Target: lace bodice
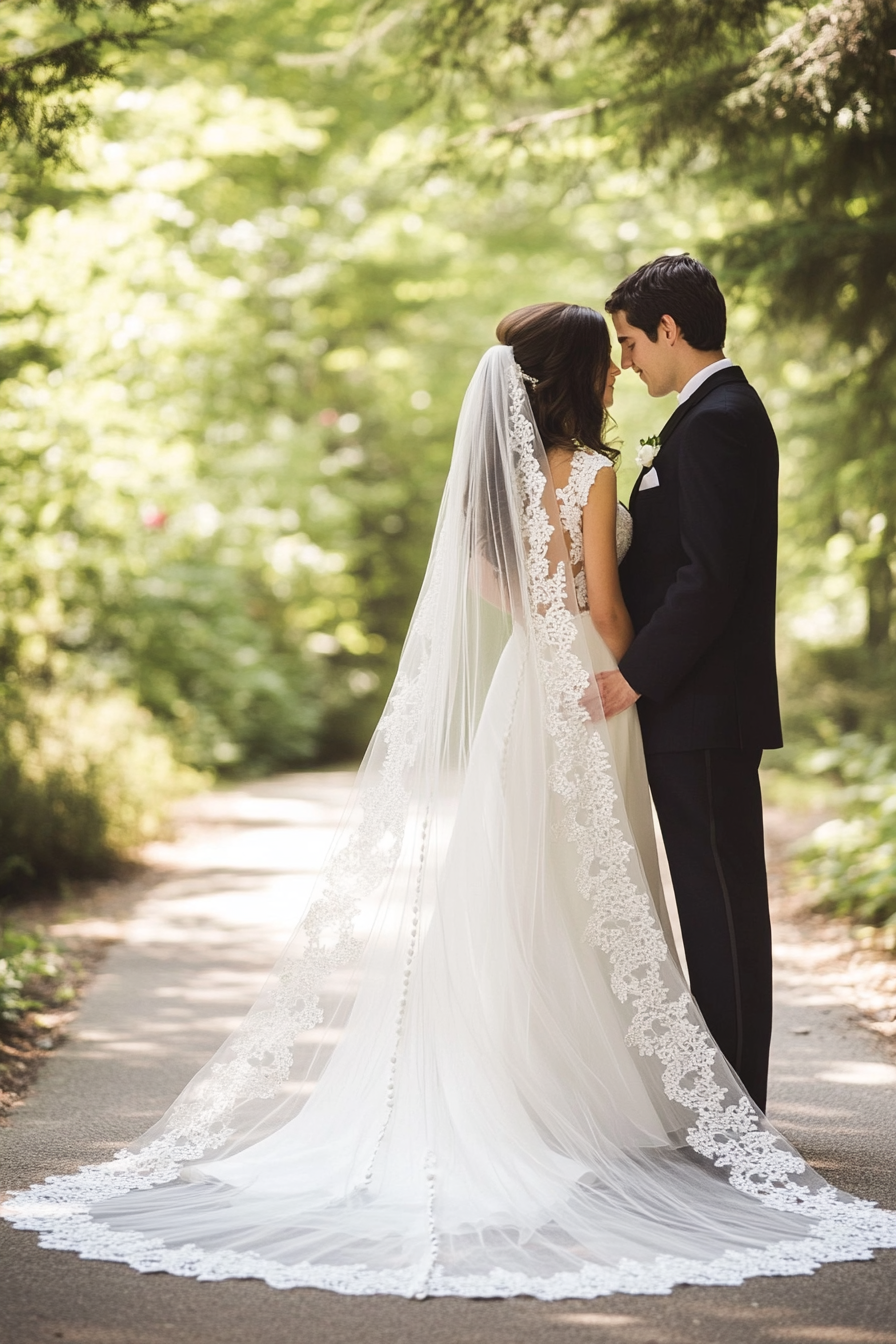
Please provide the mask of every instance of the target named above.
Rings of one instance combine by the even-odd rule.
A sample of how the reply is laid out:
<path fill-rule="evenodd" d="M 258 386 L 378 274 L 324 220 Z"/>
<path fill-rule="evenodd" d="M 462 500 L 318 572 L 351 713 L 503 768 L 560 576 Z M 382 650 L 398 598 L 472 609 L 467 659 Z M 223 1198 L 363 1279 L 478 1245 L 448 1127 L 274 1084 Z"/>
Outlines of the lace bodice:
<path fill-rule="evenodd" d="M 578 449 L 573 456 L 567 485 L 556 490 L 562 524 L 567 536 L 578 605 L 581 612 L 588 609 L 587 589 L 584 562 L 582 515 L 590 491 L 599 470 L 612 467 L 610 460 L 602 454 L 588 450 Z M 621 562 L 631 545 L 633 526 L 631 516 L 625 506 L 618 502 L 616 522 L 616 543 L 617 563 Z"/>

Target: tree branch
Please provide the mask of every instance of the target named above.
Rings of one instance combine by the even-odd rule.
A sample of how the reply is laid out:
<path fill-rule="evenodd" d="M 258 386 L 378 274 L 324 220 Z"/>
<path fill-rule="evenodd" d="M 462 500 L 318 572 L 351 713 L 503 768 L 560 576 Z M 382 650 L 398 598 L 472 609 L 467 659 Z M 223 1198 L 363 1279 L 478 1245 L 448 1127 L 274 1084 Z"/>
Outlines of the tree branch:
<path fill-rule="evenodd" d="M 360 33 L 343 47 L 336 51 L 327 51 L 312 53 L 277 53 L 275 60 L 278 65 L 288 68 L 299 68 L 332 67 L 348 61 L 368 46 L 372 46 L 402 21 L 410 11 L 399 9 L 388 14 L 385 19 L 369 31 Z"/>
<path fill-rule="evenodd" d="M 542 114 L 536 114 L 518 118 L 501 126 L 492 126 L 458 136 L 449 141 L 450 147 L 456 148 L 467 146 L 479 147 L 499 138 L 511 138 L 532 127 L 546 129 L 555 124 L 577 119 L 606 109 L 610 104 L 610 100 L 603 98 L 575 108 L 565 108 Z"/>

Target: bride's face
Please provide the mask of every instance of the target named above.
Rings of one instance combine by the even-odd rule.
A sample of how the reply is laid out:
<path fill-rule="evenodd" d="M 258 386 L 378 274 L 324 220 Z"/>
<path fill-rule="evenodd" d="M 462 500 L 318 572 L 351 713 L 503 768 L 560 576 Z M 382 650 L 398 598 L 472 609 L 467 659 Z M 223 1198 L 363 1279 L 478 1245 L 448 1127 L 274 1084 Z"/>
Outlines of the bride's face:
<path fill-rule="evenodd" d="M 614 383 L 622 370 L 611 359 L 608 371 L 602 399 L 604 407 L 608 407 L 612 406 L 614 399 Z M 595 388 L 599 396 L 601 392 L 601 388 Z"/>

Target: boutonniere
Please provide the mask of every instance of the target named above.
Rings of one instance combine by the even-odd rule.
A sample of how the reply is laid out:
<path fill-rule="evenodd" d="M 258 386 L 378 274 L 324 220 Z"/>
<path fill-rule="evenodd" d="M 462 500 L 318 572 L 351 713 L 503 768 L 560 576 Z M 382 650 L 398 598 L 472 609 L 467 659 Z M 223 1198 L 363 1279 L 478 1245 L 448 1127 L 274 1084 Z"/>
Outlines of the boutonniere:
<path fill-rule="evenodd" d="M 636 455 L 636 464 L 642 469 L 650 468 L 661 446 L 661 440 L 657 434 L 649 437 L 640 439 L 640 448 Z"/>

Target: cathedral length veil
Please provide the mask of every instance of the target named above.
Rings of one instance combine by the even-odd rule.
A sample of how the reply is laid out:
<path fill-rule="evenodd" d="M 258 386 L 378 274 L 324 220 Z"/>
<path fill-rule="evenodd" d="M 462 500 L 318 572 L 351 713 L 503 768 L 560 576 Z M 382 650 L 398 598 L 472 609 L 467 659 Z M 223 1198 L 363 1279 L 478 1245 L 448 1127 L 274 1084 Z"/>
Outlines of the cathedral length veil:
<path fill-rule="evenodd" d="M 579 704 L 593 671 L 546 459 L 512 349 L 498 345 L 484 355 L 465 398 L 429 566 L 389 701 L 358 776 L 356 792 L 312 902 L 248 1017 L 151 1131 L 110 1163 L 55 1178 L 13 1198 L 4 1214 L 19 1227 L 39 1230 L 43 1246 L 204 1279 L 259 1277 L 276 1287 L 312 1286 L 356 1294 L 591 1297 L 616 1291 L 663 1293 L 676 1283 L 733 1284 L 750 1275 L 805 1273 L 826 1261 L 868 1258 L 871 1247 L 896 1245 L 896 1216 L 827 1186 L 758 1112 L 708 1035 L 667 945 L 631 838 L 606 724 L 592 721 Z"/>

